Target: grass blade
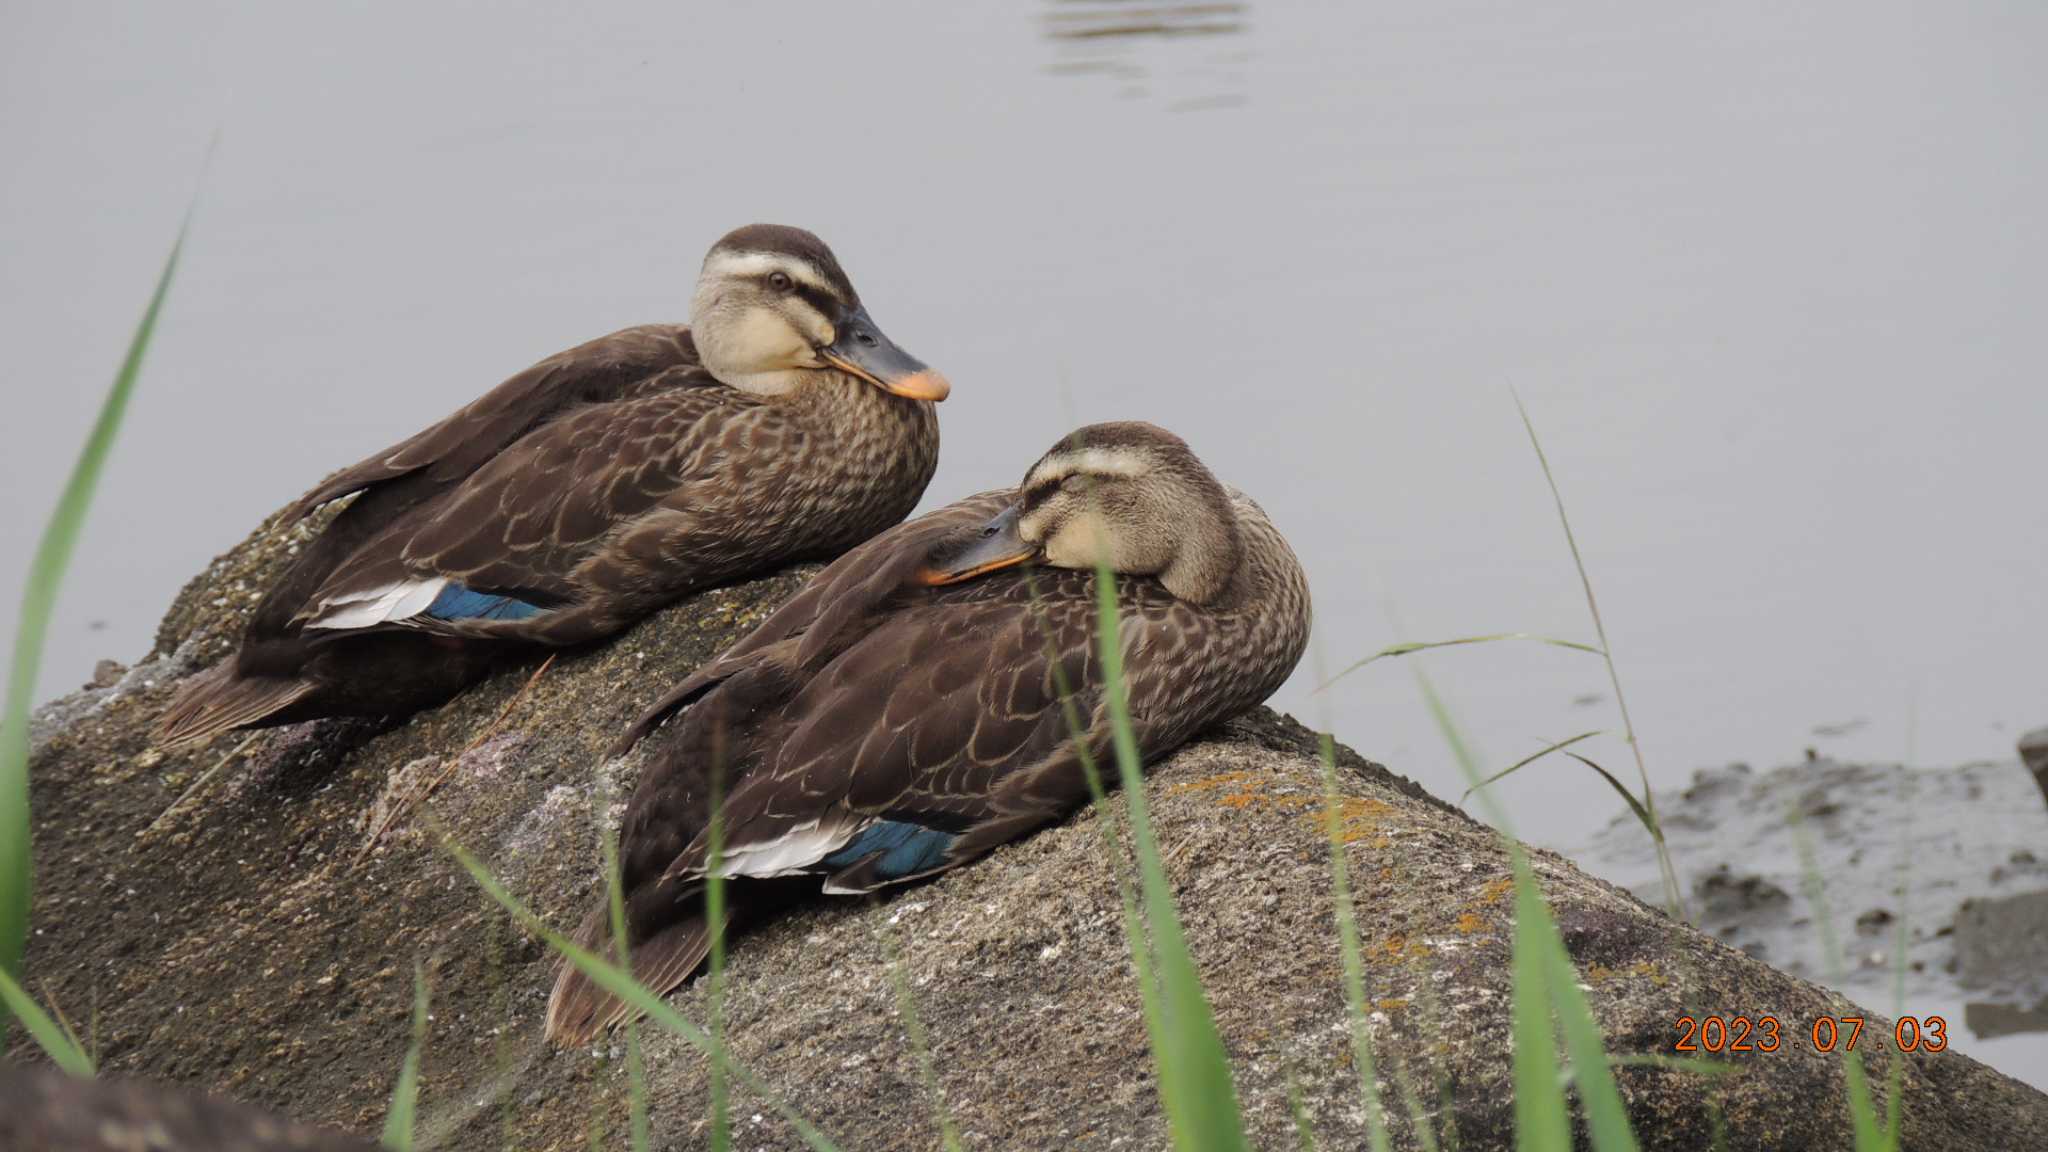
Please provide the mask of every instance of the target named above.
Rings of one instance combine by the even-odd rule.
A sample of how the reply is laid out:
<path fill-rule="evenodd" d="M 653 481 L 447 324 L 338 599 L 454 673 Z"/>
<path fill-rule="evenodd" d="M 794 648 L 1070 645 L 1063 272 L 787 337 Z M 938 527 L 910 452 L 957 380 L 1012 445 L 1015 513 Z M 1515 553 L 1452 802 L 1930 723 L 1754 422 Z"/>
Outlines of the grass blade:
<path fill-rule="evenodd" d="M 1295 1133 L 1298 1152 L 1316 1152 L 1312 1123 L 1293 1067 L 1291 1063 L 1285 1066 L 1285 1084 L 1291 1121 Z"/>
<path fill-rule="evenodd" d="M 1600 654 L 1606 666 L 1627 741 L 1638 767 L 1646 825 L 1651 833 L 1665 889 L 1668 909 L 1675 919 L 1688 920 L 1679 880 L 1656 814 L 1654 797 L 1641 747 L 1628 710 L 1622 686 L 1594 591 L 1570 522 L 1561 493 L 1529 414 L 1519 395 L 1510 390 L 1553 499 L 1595 628 Z"/>
<path fill-rule="evenodd" d="M 633 979 L 629 972 L 586 950 L 553 929 L 507 891 L 494 875 L 458 844 L 444 837 L 444 847 L 491 899 L 505 909 L 511 916 L 604 990 L 626 1002 L 667 1031 L 710 1055 L 714 1047 L 711 1036 L 689 1021 L 668 1002 Z M 795 1130 L 804 1144 L 815 1152 L 838 1152 L 835 1145 L 777 1095 L 737 1064 L 728 1060 L 726 1066 L 732 1078 L 758 1095 Z"/>
<path fill-rule="evenodd" d="M 636 1020 L 629 1014 L 623 1026 L 625 1031 L 628 1077 L 630 1146 L 634 1152 L 647 1152 L 652 1141 L 647 1105 L 647 1082 Z M 624 899 L 616 836 L 607 823 L 600 821 L 604 828 L 601 847 L 603 864 L 607 881 L 607 895 L 615 964 L 630 972 L 630 946 L 624 909 Z"/>
<path fill-rule="evenodd" d="M 1631 811 L 1653 838 L 1661 842 L 1662 838 L 1661 829 L 1653 813 L 1640 801 L 1610 772 L 1584 756 L 1573 751 L 1566 754 L 1599 774 L 1627 804 Z"/>
<path fill-rule="evenodd" d="M 421 1054 L 428 1027 L 429 992 L 424 972 L 416 966 L 414 1006 L 412 1020 L 412 1040 L 393 1093 L 392 1102 L 382 1134 L 381 1143 L 393 1152 L 411 1152 L 414 1138 Z"/>
<path fill-rule="evenodd" d="M 1130 955 L 1134 977 L 1140 991 L 1142 1016 L 1149 1036 L 1154 1042 L 1164 1034 L 1158 985 L 1154 977 L 1143 924 L 1130 877 L 1122 864 L 1124 854 L 1117 832 L 1116 812 L 1110 805 L 1103 779 L 1094 755 L 1089 729 L 1084 725 L 1054 637 L 1041 615 L 1037 622 L 1047 647 L 1048 663 L 1076 757 L 1090 792 L 1092 805 L 1100 825 L 1109 868 L 1118 889 L 1121 922 Z M 1027 569 L 1026 579 L 1034 606 L 1040 606 L 1036 586 Z M 1155 1056 L 1155 1070 L 1164 1078 Z"/>
<path fill-rule="evenodd" d="M 1516 916 L 1513 949 L 1513 1077 L 1516 1093 L 1517 1146 L 1520 1152 L 1572 1148 L 1556 1040 L 1561 1031 L 1596 1152 L 1634 1152 L 1636 1145 L 1591 1008 L 1578 986 L 1578 977 L 1521 844 L 1512 837 L 1505 811 L 1487 790 L 1480 793 L 1510 853 L 1515 885 Z M 1478 781 L 1479 766 L 1450 713 L 1419 665 L 1415 674 L 1429 708 L 1467 779 Z"/>
<path fill-rule="evenodd" d="M 1825 886 L 1801 812 L 1795 803 L 1788 808 L 1788 816 L 1800 859 L 1805 891 L 1822 939 L 1824 969 L 1832 986 L 1839 987 L 1845 983 L 1841 962 L 1841 953 L 1825 891 Z M 1847 1102 L 1856 1152 L 1890 1152 L 1896 1133 L 1886 1131 L 1872 1100 L 1862 1055 L 1845 1044 L 1840 1046 L 1847 1090 Z M 1893 1053 L 1892 1060 L 1896 1063 L 1903 1060 L 1903 1053 Z"/>
<path fill-rule="evenodd" d="M 96 1074 L 93 1061 L 63 1028 L 58 1025 L 4 970 L 0 968 L 0 1002 L 12 1016 L 20 1020 L 38 1046 L 61 1069 L 73 1077 L 90 1078 Z"/>
<path fill-rule="evenodd" d="M 724 865 L 723 788 L 725 749 L 725 729 L 722 721 L 714 733 L 709 812 L 706 885 L 704 898 L 709 945 L 706 1004 L 709 1041 L 711 1131 L 709 1145 L 712 1152 L 727 1152 L 731 1145 L 731 1127 L 728 1076 L 723 1015 L 723 995 L 726 960 L 726 910 Z"/>
<path fill-rule="evenodd" d="M 1548 955 L 1546 964 L 1550 1003 L 1558 1022 L 1577 1083 L 1578 1094 L 1596 1152 L 1635 1152 L 1636 1144 L 1599 1030 L 1560 934 L 1539 894 L 1533 903 L 1540 918 L 1539 933 Z M 1525 886 L 1530 893 L 1539 893 L 1532 873 L 1525 884 L 1518 877 L 1518 889 Z M 1527 861 L 1523 858 L 1520 869 L 1527 872 Z"/>
<path fill-rule="evenodd" d="M 1124 680 L 1115 576 L 1104 563 L 1097 568 L 1098 640 L 1104 675 L 1105 702 L 1112 724 L 1112 741 L 1132 828 L 1133 845 L 1138 857 L 1141 894 L 1156 963 L 1162 1032 L 1153 1036 L 1154 1060 L 1159 1069 L 1161 1093 L 1176 1149 L 1248 1149 L 1226 1052 L 1181 929 L 1151 825 L 1144 792 L 1142 762 L 1130 716 Z"/>
<path fill-rule="evenodd" d="M 1363 953 L 1350 884 L 1343 829 L 1343 811 L 1338 790 L 1333 736 L 1324 732 L 1320 741 L 1327 819 L 1327 832 L 1332 861 L 1332 887 L 1354 1061 L 1360 1084 L 1360 1097 L 1366 1112 L 1369 1144 L 1373 1152 L 1389 1152 L 1391 1146 L 1377 1089 L 1377 1073 L 1367 1016 Z"/>
<path fill-rule="evenodd" d="M 1353 663 L 1315 688 L 1313 693 L 1320 693 L 1338 681 L 1363 668 L 1382 659 L 1399 657 L 1429 650 L 1459 646 L 1518 640 L 1532 641 L 1557 647 L 1605 656 L 1602 648 L 1579 642 L 1525 632 L 1507 632 L 1425 642 L 1409 642 L 1392 645 Z"/>
<path fill-rule="evenodd" d="M 938 1080 L 933 1050 L 916 1008 L 915 997 L 901 958 L 885 925 L 878 932 L 884 951 L 904 1031 L 914 1053 L 923 1085 L 931 1100 L 945 1152 L 964 1152 L 961 1138 L 948 1109 Z"/>
<path fill-rule="evenodd" d="M 4 715 L 0 720 L 0 970 L 17 974 L 26 944 L 32 893 L 32 859 L 28 784 L 29 724 L 36 678 L 55 601 L 105 464 L 121 424 L 179 260 L 186 230 L 182 224 L 146 309 L 40 541 L 28 574 L 12 657 Z"/>
<path fill-rule="evenodd" d="M 1547 919 L 1540 892 L 1517 853 L 1514 893 L 1516 913 L 1512 957 L 1512 1019 L 1516 1146 L 1520 1152 L 1562 1152 L 1571 1148 L 1570 1129 L 1557 1054 L 1542 926 Z"/>
<path fill-rule="evenodd" d="M 1463 804 L 1474 791 L 1492 784 L 1514 773 L 1524 767 L 1548 755 L 1590 738 L 1604 733 L 1598 730 L 1580 734 L 1551 744 L 1526 757 L 1512 765 L 1468 787 L 1461 796 L 1459 803 Z"/>

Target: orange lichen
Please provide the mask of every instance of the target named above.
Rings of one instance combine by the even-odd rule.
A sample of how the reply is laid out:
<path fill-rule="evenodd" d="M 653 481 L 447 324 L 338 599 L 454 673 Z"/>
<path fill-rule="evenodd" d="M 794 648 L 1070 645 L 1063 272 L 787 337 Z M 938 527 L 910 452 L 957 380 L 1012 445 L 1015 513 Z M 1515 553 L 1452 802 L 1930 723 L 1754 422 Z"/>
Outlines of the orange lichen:
<path fill-rule="evenodd" d="M 1456 925 L 1456 931 L 1463 935 L 1469 936 L 1484 930 L 1486 925 L 1483 919 L 1474 912 L 1465 912 L 1459 916 Z"/>
<path fill-rule="evenodd" d="M 1424 958 L 1431 954 L 1431 948 L 1421 940 L 1397 934 L 1385 939 L 1376 946 L 1376 950 L 1395 960 Z"/>
<path fill-rule="evenodd" d="M 1264 787 L 1272 779 L 1265 774 L 1244 770 L 1225 773 L 1197 780 L 1178 783 L 1169 790 L 1170 794 L 1215 790 L 1242 786 L 1250 788 Z"/>
<path fill-rule="evenodd" d="M 1385 847 L 1388 841 L 1380 832 L 1379 825 L 1382 818 L 1393 811 L 1392 806 L 1384 802 L 1360 797 L 1343 797 L 1338 802 L 1336 812 L 1341 842 L 1349 845 L 1374 837 L 1374 847 Z M 1303 812 L 1300 818 L 1318 830 L 1327 834 L 1331 820 L 1331 811 L 1326 803 L 1315 804 L 1315 811 Z"/>
<path fill-rule="evenodd" d="M 1490 882 L 1484 887 L 1478 899 L 1483 903 L 1494 904 L 1498 902 L 1513 890 L 1514 884 L 1512 876 L 1501 876 Z"/>

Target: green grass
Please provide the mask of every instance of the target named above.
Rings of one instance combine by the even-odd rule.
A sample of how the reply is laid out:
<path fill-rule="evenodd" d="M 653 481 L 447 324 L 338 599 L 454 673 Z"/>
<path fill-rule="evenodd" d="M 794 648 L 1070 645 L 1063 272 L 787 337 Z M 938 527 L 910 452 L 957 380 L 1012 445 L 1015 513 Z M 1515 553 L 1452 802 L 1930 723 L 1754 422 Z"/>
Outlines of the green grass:
<path fill-rule="evenodd" d="M 1667 910 L 1681 922 L 1689 919 L 1679 881 L 1656 811 L 1655 799 L 1641 746 L 1626 703 L 1626 698 L 1590 576 L 1587 570 L 1559 488 L 1530 415 L 1518 394 L 1511 393 L 1553 500 L 1598 638 L 1598 651 L 1606 667 L 1628 745 L 1636 763 L 1642 795 L 1640 804 L 1631 803 L 1631 808 L 1640 808 L 1642 821 L 1652 837 L 1666 894 Z M 1611 775 L 1599 770 L 1625 797 L 1630 794 Z"/>
<path fill-rule="evenodd" d="M 723 997 L 726 962 L 726 897 L 723 871 L 724 833 L 722 810 L 724 783 L 723 742 L 722 733 L 712 767 L 709 802 L 708 853 L 704 904 L 709 936 L 709 953 L 707 983 L 707 1020 L 711 1049 L 709 1054 L 711 1126 L 710 1145 L 712 1152 L 727 1152 L 731 1145 L 729 1086 L 723 1012 Z"/>
<path fill-rule="evenodd" d="M 1142 904 L 1152 946 L 1159 1007 L 1151 1039 L 1155 1068 L 1175 1147 L 1182 1150 L 1248 1149 L 1227 1057 L 1194 962 L 1186 945 L 1151 825 L 1143 787 L 1143 766 L 1126 699 L 1114 574 L 1104 565 L 1097 568 L 1099 654 L 1103 667 L 1106 706 L 1111 720 L 1112 741 L 1138 861 Z"/>
<path fill-rule="evenodd" d="M 1871 1095 L 1862 1055 L 1844 1044 L 1838 1046 L 1844 1073 L 1847 1109 L 1856 1152 L 1893 1152 L 1897 1147 L 1898 1129 L 1881 1121 Z M 1788 806 L 1788 819 L 1800 858 L 1806 896 L 1813 910 L 1823 952 L 1823 967 L 1831 984 L 1840 988 L 1845 982 L 1840 962 L 1841 952 L 1826 894 L 1824 883 L 1802 815 L 1796 803 Z M 1894 1053 L 1890 1061 L 1895 1072 L 1903 1065 L 1904 1054 Z M 1894 1086 L 1893 1099 L 1899 1094 Z"/>
<path fill-rule="evenodd" d="M 443 846 L 484 892 L 527 931 L 537 937 L 604 990 L 618 997 L 663 1029 L 687 1042 L 709 1057 L 715 1051 L 712 1037 L 656 994 L 634 980 L 629 970 L 588 951 L 553 929 L 504 888 L 489 870 L 459 845 L 444 837 Z M 727 1055 L 726 1066 L 730 1078 L 758 1096 L 797 1133 L 800 1140 L 815 1152 L 837 1152 L 837 1146 L 774 1092 Z"/>
<path fill-rule="evenodd" d="M 1487 790 L 1479 790 L 1511 859 L 1517 912 L 1513 950 L 1513 1021 L 1518 1147 L 1531 1150 L 1570 1149 L 1556 1034 L 1561 1033 L 1596 1152 L 1625 1152 L 1636 1147 L 1598 1026 L 1522 845 L 1514 838 L 1508 815 Z M 1461 771 L 1477 784 L 1480 764 L 1426 674 L 1418 667 L 1416 677 L 1425 701 Z"/>
<path fill-rule="evenodd" d="M 652 1141 L 647 1101 L 647 1083 L 637 1021 L 629 1015 L 623 1026 L 626 1041 L 629 1103 L 629 1138 L 633 1152 L 647 1152 Z M 623 888 L 616 835 L 607 824 L 603 827 L 601 849 L 606 878 L 607 899 L 615 964 L 627 971 L 631 971 L 630 946 L 624 908 Z"/>
<path fill-rule="evenodd" d="M 876 931 L 884 952 L 902 1026 L 917 1063 L 921 1083 L 931 1102 L 943 1149 L 947 1152 L 963 1152 L 963 1145 L 957 1128 L 947 1107 L 938 1079 L 933 1049 L 916 1008 L 915 996 L 899 953 L 885 924 Z"/>
<path fill-rule="evenodd" d="M 54 1020 L 15 981 L 4 969 L 0 969 L 0 1004 L 24 1025 L 32 1038 L 57 1066 L 73 1076 L 90 1077 L 96 1073 L 94 1063 L 74 1033 Z"/>
<path fill-rule="evenodd" d="M 4 714 L 0 721 L 0 971 L 18 978 L 27 938 L 33 894 L 30 798 L 28 782 L 29 730 L 36 680 L 54 606 L 101 475 L 118 433 L 177 266 L 186 234 L 182 225 L 143 315 L 41 539 L 29 569 L 12 657 Z M 5 1041 L 6 1021 L 19 1015 L 11 1002 L 0 1019 L 0 1043 Z"/>
<path fill-rule="evenodd" d="M 1319 741 L 1324 780 L 1326 827 L 1331 860 L 1332 898 L 1338 932 L 1348 1022 L 1352 1039 L 1354 1065 L 1358 1074 L 1360 1098 L 1366 1114 L 1369 1144 L 1373 1152 L 1388 1152 L 1391 1146 L 1376 1082 L 1377 1071 L 1368 1017 L 1363 951 L 1351 889 L 1333 737 L 1325 732 Z M 1411 1120 L 1418 1118 L 1411 1109 Z"/>
<path fill-rule="evenodd" d="M 1490 644 L 1508 641 L 1531 641 L 1555 647 L 1597 655 L 1605 655 L 1602 648 L 1580 642 L 1525 632 L 1507 632 L 1462 637 L 1437 641 L 1404 642 L 1392 645 L 1348 665 L 1334 676 L 1322 680 L 1314 690 L 1318 694 L 1350 675 L 1380 660 L 1401 657 L 1443 648 Z"/>
<path fill-rule="evenodd" d="M 424 971 L 416 967 L 411 1042 L 397 1081 L 381 1138 L 382 1145 L 393 1152 L 411 1152 L 416 1124 L 421 1058 L 428 1027 L 429 1013 L 429 991 Z"/>

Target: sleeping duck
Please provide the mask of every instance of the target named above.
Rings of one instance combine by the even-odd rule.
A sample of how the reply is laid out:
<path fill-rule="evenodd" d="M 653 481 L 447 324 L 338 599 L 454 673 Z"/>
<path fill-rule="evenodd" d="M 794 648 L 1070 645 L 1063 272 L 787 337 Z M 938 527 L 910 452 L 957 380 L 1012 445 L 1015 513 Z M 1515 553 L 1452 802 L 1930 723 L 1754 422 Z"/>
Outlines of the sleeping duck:
<path fill-rule="evenodd" d="M 1311 617 L 1306 577 L 1288 544 L 1255 503 L 1221 484 L 1178 437 L 1146 423 L 1091 425 L 1067 436 L 1036 462 L 1016 489 L 978 495 L 891 530 L 844 555 L 738 645 L 682 682 L 620 741 L 629 747 L 679 709 L 688 710 L 663 733 L 622 820 L 621 866 L 632 967 L 638 980 L 660 995 L 682 984 L 708 952 L 703 903 L 712 795 L 721 795 L 722 865 L 734 917 L 759 916 L 797 890 L 853 895 L 931 877 L 1067 816 L 1090 796 L 1078 746 L 1106 765 L 1111 733 L 1096 645 L 1096 561 L 1114 570 L 1131 719 L 1146 763 L 1158 760 L 1205 728 L 1261 702 L 1287 678 L 1304 650 Z M 547 1032 L 562 1045 L 583 1045 L 626 1016 L 626 1006 L 565 966 L 550 997 Z M 579 942 L 601 952 L 610 949 L 607 910 L 601 902 L 580 927 Z M 1062 683 L 1072 692 L 1085 735 L 1077 743 L 1061 704 Z"/>
<path fill-rule="evenodd" d="M 188 682 L 160 720 L 156 739 L 166 747 L 195 743 L 232 728 L 284 724 L 323 716 L 404 713 L 443 702 L 485 673 L 507 652 L 598 641 L 688 593 L 804 560 L 831 558 L 901 520 L 916 505 L 937 463 L 936 403 L 949 393 L 947 381 L 883 335 L 830 250 L 814 234 L 795 228 L 758 224 L 730 232 L 709 251 L 696 287 L 690 324 L 630 327 L 546 359 L 422 432 L 330 477 L 290 510 L 295 519 L 342 497 L 353 496 L 258 605 L 233 656 Z"/>

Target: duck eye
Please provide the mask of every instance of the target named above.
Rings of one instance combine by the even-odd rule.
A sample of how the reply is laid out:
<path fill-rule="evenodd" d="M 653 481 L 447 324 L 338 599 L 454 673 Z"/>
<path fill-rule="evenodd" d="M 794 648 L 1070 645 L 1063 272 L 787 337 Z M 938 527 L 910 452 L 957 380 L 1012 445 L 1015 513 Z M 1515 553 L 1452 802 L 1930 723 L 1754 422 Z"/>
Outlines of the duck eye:
<path fill-rule="evenodd" d="M 984 539 L 993 537 L 998 534 L 998 529 L 993 525 L 989 525 L 982 528 L 980 535 Z"/>
<path fill-rule="evenodd" d="M 777 290 L 786 292 L 791 289 L 792 283 L 791 279 L 786 273 L 779 271 L 772 271 L 767 278 L 771 286 Z"/>

